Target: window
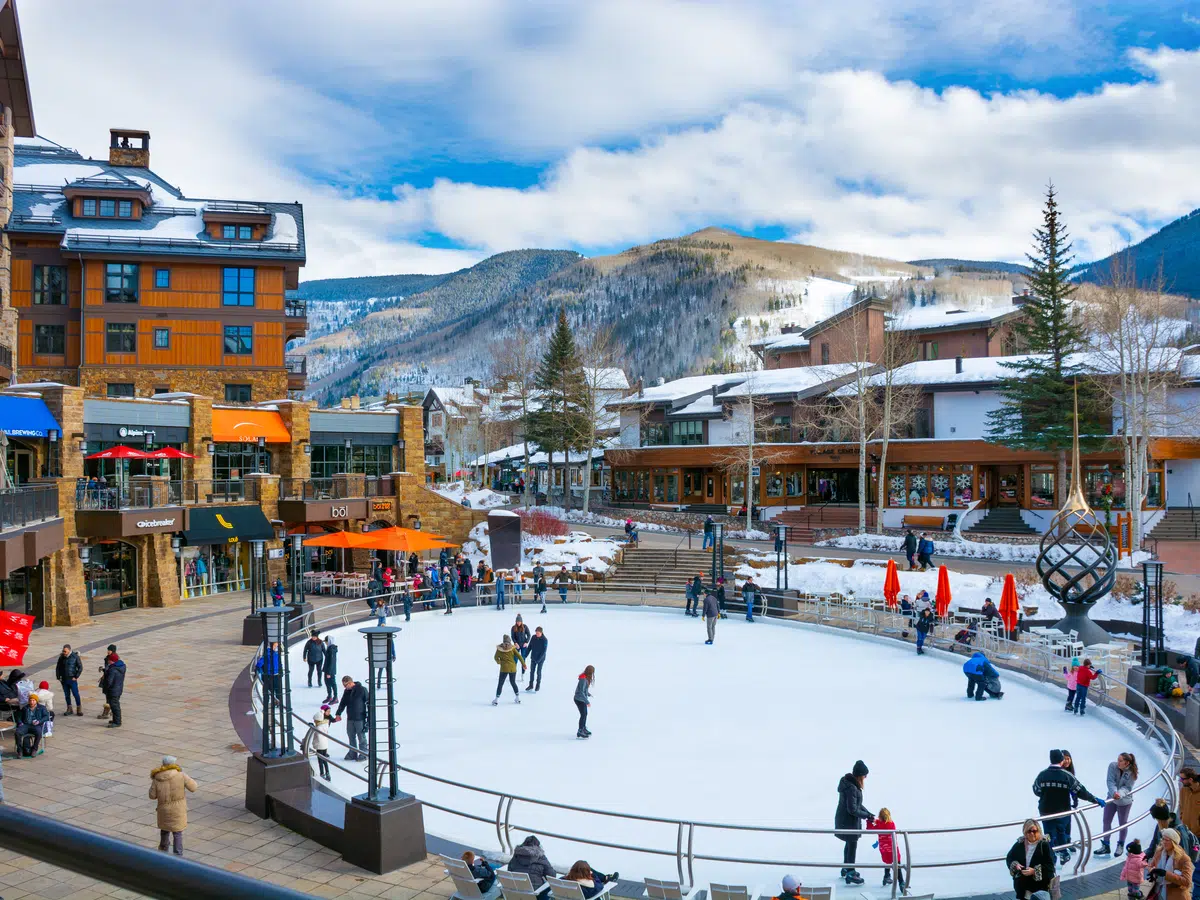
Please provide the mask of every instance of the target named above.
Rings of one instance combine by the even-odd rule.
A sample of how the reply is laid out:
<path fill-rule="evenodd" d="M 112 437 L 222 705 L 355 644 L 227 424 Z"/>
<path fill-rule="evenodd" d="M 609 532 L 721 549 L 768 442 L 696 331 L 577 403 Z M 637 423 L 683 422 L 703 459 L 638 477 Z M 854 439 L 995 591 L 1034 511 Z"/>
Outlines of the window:
<path fill-rule="evenodd" d="M 138 278 L 139 268 L 138 264 L 116 263 L 107 263 L 106 267 L 105 286 L 105 301 L 112 303 L 138 303 Z"/>
<path fill-rule="evenodd" d="M 671 444 L 680 445 L 697 445 L 703 443 L 703 422 L 698 420 L 678 421 L 671 423 Z"/>
<path fill-rule="evenodd" d="M 100 199 L 100 217 L 114 217 L 116 214 L 116 201 L 111 199 Z"/>
<path fill-rule="evenodd" d="M 34 353 L 39 354 L 65 354 L 65 325 L 57 324 L 36 324 L 34 328 Z"/>
<path fill-rule="evenodd" d="M 232 225 L 222 225 L 222 239 L 232 240 L 236 239 L 236 226 Z"/>
<path fill-rule="evenodd" d="M 929 360 L 934 360 L 938 359 L 938 341 L 923 342 L 924 359 Z"/>
<path fill-rule="evenodd" d="M 224 326 L 224 350 L 225 354 L 247 355 L 253 353 L 253 341 L 252 326 Z"/>
<path fill-rule="evenodd" d="M 364 474 L 369 477 L 378 477 L 389 474 L 393 470 L 392 449 L 390 445 L 354 445 L 348 452 L 343 444 L 333 444 L 329 445 L 315 444 L 312 446 L 311 473 L 314 479 L 328 479 L 336 475 L 350 472 Z"/>
<path fill-rule="evenodd" d="M 107 353 L 136 353 L 136 325 L 132 323 L 110 323 L 106 327 L 106 336 L 105 349 Z"/>
<path fill-rule="evenodd" d="M 118 205 L 118 217 L 128 218 L 132 217 L 132 202 L 127 200 L 121 200 Z"/>
<path fill-rule="evenodd" d="M 248 443 L 216 442 L 213 460 L 213 478 L 220 482 L 241 480 L 246 474 L 258 472 L 271 473 L 271 453 L 265 449 L 260 451 L 255 444 Z"/>
<path fill-rule="evenodd" d="M 431 427 L 440 428 L 443 426 L 443 417 L 441 412 L 433 412 L 430 417 Z"/>
<path fill-rule="evenodd" d="M 153 393 L 155 396 L 172 392 L 169 386 L 155 386 L 153 389 Z"/>
<path fill-rule="evenodd" d="M 974 470 L 972 465 L 888 465 L 887 483 L 888 505 L 894 507 L 934 507 L 939 508 L 964 507 L 972 503 Z"/>
<path fill-rule="evenodd" d="M 225 384 L 225 401 L 232 403 L 247 403 L 251 402 L 252 392 L 250 384 Z"/>
<path fill-rule="evenodd" d="M 668 427 L 665 423 L 657 422 L 649 422 L 642 425 L 641 446 L 652 446 L 665 445 L 669 443 L 669 431 Z"/>
<path fill-rule="evenodd" d="M 255 290 L 255 270 L 251 268 L 224 268 L 223 273 L 223 305 L 253 307 Z"/>
<path fill-rule="evenodd" d="M 63 266 L 49 266 L 42 265 L 33 267 L 33 294 L 32 301 L 34 305 L 65 305 L 67 301 L 68 281 L 67 268 Z"/>
<path fill-rule="evenodd" d="M 82 215 L 86 217 L 94 217 L 97 213 L 97 201 L 94 199 L 82 199 Z"/>
<path fill-rule="evenodd" d="M 828 365 L 830 360 L 829 344 L 823 342 L 820 346 L 820 360 L 822 365 Z"/>
<path fill-rule="evenodd" d="M 133 383 L 107 383 L 107 397 L 112 398 L 131 398 L 135 397 L 135 388 Z"/>
<path fill-rule="evenodd" d="M 170 345 L 170 330 L 167 328 L 154 328 L 153 333 L 153 345 L 154 349 L 169 349 Z"/>
<path fill-rule="evenodd" d="M 252 227 L 247 225 L 243 225 L 238 227 L 238 240 L 252 240 Z"/>
<path fill-rule="evenodd" d="M 170 270 L 166 268 L 160 268 L 155 270 L 155 287 L 159 289 L 166 289 L 170 288 Z"/>

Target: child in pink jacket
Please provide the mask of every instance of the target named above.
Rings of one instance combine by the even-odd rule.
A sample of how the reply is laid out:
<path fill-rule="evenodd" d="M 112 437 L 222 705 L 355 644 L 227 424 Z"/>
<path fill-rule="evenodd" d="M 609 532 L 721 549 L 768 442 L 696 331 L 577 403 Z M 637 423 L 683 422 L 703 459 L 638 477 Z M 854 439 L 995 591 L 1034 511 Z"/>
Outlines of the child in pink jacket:
<path fill-rule="evenodd" d="M 1144 879 L 1145 856 L 1139 840 L 1135 839 L 1128 844 L 1126 859 L 1120 877 L 1127 885 L 1127 895 L 1130 900 L 1140 900 L 1143 896 L 1140 887 Z"/>
<path fill-rule="evenodd" d="M 1077 676 L 1079 665 L 1079 660 L 1073 657 L 1069 671 L 1065 666 L 1063 670 L 1066 680 L 1066 685 L 1068 693 L 1065 709 L 1067 711 L 1073 711 L 1074 703 L 1078 685 Z"/>

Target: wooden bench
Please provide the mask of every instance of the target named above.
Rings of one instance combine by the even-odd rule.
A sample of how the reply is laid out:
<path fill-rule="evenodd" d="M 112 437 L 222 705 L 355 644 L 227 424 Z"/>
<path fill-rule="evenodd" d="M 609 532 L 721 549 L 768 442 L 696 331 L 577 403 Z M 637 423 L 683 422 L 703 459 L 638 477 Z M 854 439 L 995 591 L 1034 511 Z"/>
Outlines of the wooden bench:
<path fill-rule="evenodd" d="M 911 515 L 905 514 L 902 520 L 902 527 L 907 528 L 925 528 L 939 530 L 945 530 L 945 516 Z"/>

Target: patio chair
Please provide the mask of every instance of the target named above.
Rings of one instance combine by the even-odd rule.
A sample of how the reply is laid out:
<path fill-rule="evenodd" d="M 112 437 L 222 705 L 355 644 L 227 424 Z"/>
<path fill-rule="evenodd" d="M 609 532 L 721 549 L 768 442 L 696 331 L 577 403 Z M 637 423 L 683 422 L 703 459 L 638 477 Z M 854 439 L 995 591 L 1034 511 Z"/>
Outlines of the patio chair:
<path fill-rule="evenodd" d="M 495 886 L 486 894 L 480 890 L 478 880 L 474 877 L 466 863 L 459 859 L 441 855 L 441 860 L 446 867 L 445 871 L 451 878 L 455 886 L 455 892 L 452 896 L 453 900 L 488 900 L 497 896 L 498 890 Z"/>
<path fill-rule="evenodd" d="M 752 890 L 743 885 L 733 885 L 710 883 L 709 900 L 755 900 L 761 892 L 761 888 L 757 885 Z"/>
<path fill-rule="evenodd" d="M 645 878 L 645 891 L 643 896 L 651 900 L 682 900 L 691 896 L 696 891 L 694 886 L 684 890 L 679 882 Z"/>
<path fill-rule="evenodd" d="M 563 879 L 548 877 L 545 881 L 549 886 L 551 900 L 585 900 L 583 892 L 579 883 Z M 603 897 L 616 886 L 616 882 L 607 882 L 595 897 Z"/>
<path fill-rule="evenodd" d="M 545 883 L 535 890 L 527 873 L 515 873 L 504 870 L 497 870 L 497 882 L 505 900 L 542 900 L 549 889 L 549 884 Z"/>
<path fill-rule="evenodd" d="M 832 900 L 833 894 L 832 895 L 833 887 L 817 887 L 805 888 L 801 887 L 796 894 L 800 900 Z"/>

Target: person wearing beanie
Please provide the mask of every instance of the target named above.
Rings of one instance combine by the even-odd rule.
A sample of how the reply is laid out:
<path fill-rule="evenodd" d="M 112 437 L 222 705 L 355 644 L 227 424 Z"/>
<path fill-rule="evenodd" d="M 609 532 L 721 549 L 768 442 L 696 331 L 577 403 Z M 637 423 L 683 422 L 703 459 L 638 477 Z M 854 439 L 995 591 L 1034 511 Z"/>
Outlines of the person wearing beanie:
<path fill-rule="evenodd" d="M 110 644 L 106 649 L 106 655 L 103 663 L 99 668 L 101 676 L 98 686 L 104 692 L 105 675 L 110 664 L 117 655 L 117 648 L 115 644 Z M 98 719 L 106 719 L 110 717 L 111 709 L 107 699 L 107 692 L 105 692 L 106 701 L 101 712 L 97 716 Z"/>
<path fill-rule="evenodd" d="M 77 716 L 82 716 L 81 701 L 78 686 L 78 678 L 82 675 L 83 665 L 78 653 L 74 651 L 70 644 L 65 644 L 62 649 L 61 655 L 56 661 L 56 678 L 62 687 L 67 706 L 66 711 L 68 715 L 72 714 L 72 698 L 74 701 L 74 711 Z"/>
<path fill-rule="evenodd" d="M 157 822 L 160 833 L 159 851 L 168 852 L 169 843 L 173 843 L 173 850 L 176 856 L 183 856 L 183 832 L 187 826 L 187 792 L 197 792 L 197 782 L 184 773 L 174 756 L 166 755 L 162 757 L 162 765 L 150 772 L 151 784 L 149 790 L 149 799 L 157 801 Z M 113 714 L 119 716 L 119 707 Z"/>
<path fill-rule="evenodd" d="M 1103 809 L 1105 801 L 1095 796 L 1069 771 L 1062 767 L 1066 756 L 1061 749 L 1052 749 L 1049 753 L 1050 766 L 1039 773 L 1032 785 L 1033 792 L 1039 799 L 1039 814 L 1044 817 L 1062 813 L 1069 813 L 1072 808 L 1072 797 L 1076 796 L 1088 802 L 1096 803 Z M 1060 864 L 1065 865 L 1070 858 L 1070 853 L 1066 845 L 1070 843 L 1069 816 L 1061 815 L 1054 818 L 1044 818 L 1042 823 L 1047 838 L 1058 853 Z"/>
<path fill-rule="evenodd" d="M 53 708 L 54 696 L 48 681 L 40 681 L 40 683 L 36 692 L 39 704 L 46 710 L 48 717 L 44 731 L 44 737 L 50 737 L 53 733 L 53 721 L 55 717 Z"/>
<path fill-rule="evenodd" d="M 786 875 L 782 880 L 781 893 L 771 900 L 797 900 L 798 896 L 798 892 L 801 885 L 797 879 L 790 875 Z"/>
<path fill-rule="evenodd" d="M 863 789 L 870 770 L 862 760 L 856 760 L 850 773 L 843 775 L 838 784 L 839 799 L 834 822 L 835 829 L 849 829 L 844 832 L 835 832 L 835 836 L 844 842 L 843 867 L 840 872 L 847 885 L 862 885 L 864 880 L 854 867 L 857 847 L 863 828 L 863 820 L 869 823 L 874 821 L 874 815 L 863 806 Z"/>
<path fill-rule="evenodd" d="M 330 713 L 330 706 L 326 703 L 313 717 L 313 733 L 311 741 L 311 746 L 318 758 L 319 774 L 327 782 L 331 780 L 330 773 L 328 746 L 328 730 L 332 720 Z"/>
<path fill-rule="evenodd" d="M 325 646 L 323 668 L 323 682 L 326 693 L 325 702 L 331 703 L 337 700 L 336 678 L 337 674 L 337 657 L 338 649 L 331 634 L 327 634 L 325 638 Z"/>
<path fill-rule="evenodd" d="M 122 723 L 120 704 L 126 672 L 126 665 L 118 656 L 113 645 L 110 645 L 110 649 L 100 682 L 100 686 L 106 698 L 105 710 L 111 710 L 111 719 L 108 728 L 120 728 Z"/>

